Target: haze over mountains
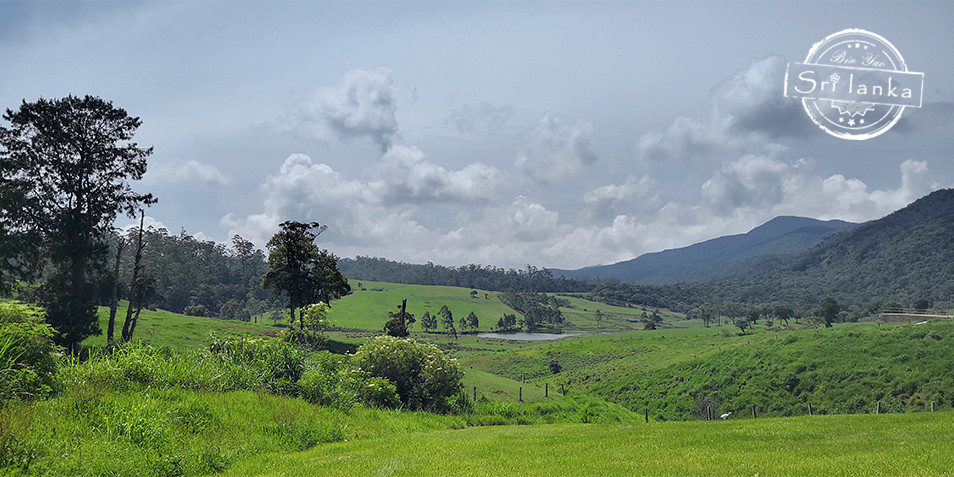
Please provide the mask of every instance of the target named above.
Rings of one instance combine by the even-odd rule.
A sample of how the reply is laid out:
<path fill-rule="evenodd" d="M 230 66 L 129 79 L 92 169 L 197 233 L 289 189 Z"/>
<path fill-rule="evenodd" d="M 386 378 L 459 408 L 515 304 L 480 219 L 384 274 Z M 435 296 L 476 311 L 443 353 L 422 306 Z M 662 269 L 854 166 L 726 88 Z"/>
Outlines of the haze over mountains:
<path fill-rule="evenodd" d="M 803 217 L 779 216 L 745 234 L 719 237 L 685 247 L 644 254 L 634 259 L 609 265 L 587 267 L 576 270 L 554 270 L 555 275 L 563 275 L 569 278 L 591 278 L 612 277 L 643 284 L 664 284 L 714 281 L 731 277 L 768 259 L 789 258 L 806 251 L 833 233 L 851 229 L 858 224 L 837 220 L 823 221 Z"/>
<path fill-rule="evenodd" d="M 551 292 L 591 292 L 608 296 L 617 301 L 687 310 L 716 298 L 749 303 L 783 301 L 794 302 L 815 300 L 830 295 L 846 304 L 865 305 L 874 301 L 897 302 L 905 306 L 923 297 L 933 303 L 954 301 L 954 188 L 934 192 L 885 217 L 862 224 L 786 216 L 778 217 L 744 234 L 716 238 L 687 247 L 646 254 L 629 261 L 571 271 L 551 270 L 552 274 L 536 273 L 544 270 L 528 265 L 527 270 L 506 270 L 491 266 L 472 265 L 448 268 L 431 264 L 415 265 L 368 257 L 341 260 L 339 265 L 348 278 L 429 285 L 449 285 L 500 291 L 511 287 Z"/>

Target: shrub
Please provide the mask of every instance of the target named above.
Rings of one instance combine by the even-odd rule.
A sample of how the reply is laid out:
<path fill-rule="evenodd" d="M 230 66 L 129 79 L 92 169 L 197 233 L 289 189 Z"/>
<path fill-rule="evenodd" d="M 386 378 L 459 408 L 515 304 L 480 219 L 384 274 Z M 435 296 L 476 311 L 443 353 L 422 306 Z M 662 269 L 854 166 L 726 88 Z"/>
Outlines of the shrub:
<path fill-rule="evenodd" d="M 11 399 L 47 395 L 53 390 L 53 378 L 56 368 L 56 356 L 61 350 L 51 341 L 55 331 L 45 322 L 43 310 L 17 302 L 0 303 L 0 406 Z"/>
<path fill-rule="evenodd" d="M 383 378 L 393 383 L 403 404 L 413 410 L 426 410 L 442 412 L 448 410 L 448 399 L 461 391 L 463 374 L 456 360 L 450 359 L 435 346 L 387 336 L 381 336 L 372 339 L 358 349 L 353 359 L 357 368 L 373 377 Z"/>
<path fill-rule="evenodd" d="M 294 319 L 289 323 L 289 327 L 282 331 L 280 335 L 280 340 L 293 344 L 307 348 L 317 350 L 325 343 L 326 339 L 323 334 L 323 330 L 332 326 L 332 322 L 327 317 L 329 308 L 327 304 L 321 302 L 307 307 L 301 318 L 300 326 L 296 329 Z"/>
<path fill-rule="evenodd" d="M 382 408 L 398 408 L 401 404 L 395 385 L 384 378 L 371 376 L 367 373 L 355 368 L 350 357 L 323 352 L 302 376 L 299 383 L 301 397 L 313 403 L 345 409 L 359 403 Z"/>
<path fill-rule="evenodd" d="M 301 349 L 285 342 L 265 338 L 259 339 L 248 339 L 232 337 L 220 339 L 213 333 L 210 337 L 209 350 L 212 356 L 216 357 L 226 365 L 231 365 L 232 376 L 242 382 L 236 388 L 254 389 L 258 385 L 270 392 L 282 395 L 298 395 L 298 382 L 304 372 L 306 353 Z"/>

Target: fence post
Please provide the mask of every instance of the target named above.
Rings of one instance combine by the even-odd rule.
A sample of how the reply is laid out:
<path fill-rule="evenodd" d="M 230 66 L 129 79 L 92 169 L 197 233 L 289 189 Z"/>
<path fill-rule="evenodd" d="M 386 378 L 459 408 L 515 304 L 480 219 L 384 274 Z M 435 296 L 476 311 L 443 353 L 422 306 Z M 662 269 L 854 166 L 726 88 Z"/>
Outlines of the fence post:
<path fill-rule="evenodd" d="M 881 411 L 881 402 L 880 399 L 877 403 L 876 412 L 877 415 L 880 415 Z"/>
<path fill-rule="evenodd" d="M 477 388 L 478 387 L 474 386 L 473 393 L 474 398 L 473 398 L 476 403 L 477 400 Z"/>
<path fill-rule="evenodd" d="M 645 423 L 647 423 L 649 422 L 648 415 L 648 408 L 644 408 L 644 417 Z"/>
<path fill-rule="evenodd" d="M 545 383 L 545 397 L 548 397 L 548 383 Z"/>
<path fill-rule="evenodd" d="M 712 419 L 711 408 L 710 406 L 706 406 L 706 419 L 707 421 L 711 421 Z"/>
<path fill-rule="evenodd" d="M 520 387 L 519 390 L 519 401 L 522 402 L 523 402 L 522 397 L 522 387 Z"/>
<path fill-rule="evenodd" d="M 935 412 L 935 401 L 932 401 L 931 404 L 931 412 Z"/>
<path fill-rule="evenodd" d="M 756 407 L 756 406 L 754 403 L 752 406 L 752 415 L 753 419 L 756 418 L 757 418 Z"/>
<path fill-rule="evenodd" d="M 812 404 L 809 401 L 808 406 L 809 415 L 812 416 L 813 414 Z"/>

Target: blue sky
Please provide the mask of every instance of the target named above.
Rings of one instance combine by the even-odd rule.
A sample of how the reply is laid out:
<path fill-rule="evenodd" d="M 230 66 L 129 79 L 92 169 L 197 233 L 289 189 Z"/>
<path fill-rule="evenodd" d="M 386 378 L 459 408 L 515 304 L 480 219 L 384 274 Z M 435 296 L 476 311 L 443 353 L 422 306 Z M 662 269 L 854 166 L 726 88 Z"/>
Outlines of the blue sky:
<path fill-rule="evenodd" d="M 371 255 L 412 262 L 573 268 L 628 259 L 642 254 L 748 230 L 780 214 L 860 221 L 882 217 L 933 190 L 954 185 L 954 29 L 954 2 L 392 2 L 34 2 L 0 1 L 0 107 L 15 108 L 23 99 L 98 94 L 143 120 L 137 142 L 155 147 L 146 178 L 135 186 L 160 200 L 146 212 L 153 224 L 223 242 L 237 233 L 263 246 L 282 220 L 318 221 L 329 226 L 319 243 L 340 256 Z M 786 62 L 803 60 L 812 44 L 844 28 L 863 28 L 884 36 L 900 50 L 910 69 L 925 74 L 924 108 L 906 110 L 894 130 L 863 142 L 832 138 L 813 125 L 798 103 L 781 95 Z"/>

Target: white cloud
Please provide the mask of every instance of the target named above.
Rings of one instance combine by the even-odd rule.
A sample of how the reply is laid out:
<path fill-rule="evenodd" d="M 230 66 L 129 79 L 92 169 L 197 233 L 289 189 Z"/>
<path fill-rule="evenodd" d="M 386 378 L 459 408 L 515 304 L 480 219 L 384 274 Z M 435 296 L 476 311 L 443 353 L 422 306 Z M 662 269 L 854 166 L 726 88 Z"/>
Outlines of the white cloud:
<path fill-rule="evenodd" d="M 526 146 L 515 158 L 514 166 L 536 183 L 555 184 L 582 170 L 584 166 L 591 166 L 598 158 L 592 148 L 593 126 L 587 122 L 579 121 L 571 125 L 563 125 L 557 117 L 546 115 L 538 123 L 529 136 Z"/>
<path fill-rule="evenodd" d="M 900 164 L 901 182 L 898 188 L 893 190 L 870 190 L 862 180 L 837 174 L 824 177 L 817 175 L 813 162 L 804 160 L 791 163 L 762 156 L 748 155 L 726 165 L 702 186 L 702 196 L 707 213 L 723 217 L 750 217 L 754 220 L 766 220 L 779 215 L 797 215 L 823 219 L 839 219 L 858 222 L 876 219 L 902 207 L 939 187 L 925 162 L 907 159 Z"/>
<path fill-rule="evenodd" d="M 366 137 L 372 140 L 383 152 L 389 148 L 398 133 L 398 124 L 395 116 L 397 97 L 388 69 L 379 68 L 375 70 L 354 69 L 346 73 L 339 84 L 333 87 L 321 89 L 313 102 L 302 106 L 298 113 L 284 120 L 284 126 L 310 137 L 325 141 L 333 139 L 344 140 Z"/>
<path fill-rule="evenodd" d="M 606 220 L 613 219 L 621 214 L 639 211 L 647 211 L 658 206 L 658 199 L 653 192 L 657 183 L 656 179 L 646 175 L 639 178 L 631 175 L 621 184 L 611 184 L 599 187 L 588 192 L 583 195 L 583 201 L 590 207 L 587 211 L 588 215 L 597 220 Z"/>
<path fill-rule="evenodd" d="M 161 182 L 225 186 L 231 184 L 231 178 L 222 172 L 214 165 L 202 163 L 194 160 L 189 160 L 184 162 L 160 163 L 149 166 L 146 179 Z"/>
<path fill-rule="evenodd" d="M 662 133 L 655 131 L 643 134 L 638 141 L 636 148 L 637 156 L 644 159 L 661 160 L 710 161 L 717 160 L 717 153 L 724 152 L 757 151 L 761 154 L 774 154 L 787 149 L 775 139 L 790 136 L 798 137 L 811 130 L 798 101 L 783 97 L 781 92 L 786 64 L 785 58 L 777 55 L 770 55 L 753 61 L 712 89 L 710 109 L 706 117 L 696 118 L 679 116 Z"/>
<path fill-rule="evenodd" d="M 486 202 L 492 198 L 496 187 L 504 177 L 503 173 L 497 169 L 480 162 L 472 163 L 457 171 L 450 171 L 439 165 L 426 161 L 423 152 L 416 148 L 401 146 L 392 146 L 384 156 L 380 167 L 376 168 L 378 178 L 387 184 L 386 200 L 397 203 L 431 201 L 462 203 L 475 203 Z"/>

